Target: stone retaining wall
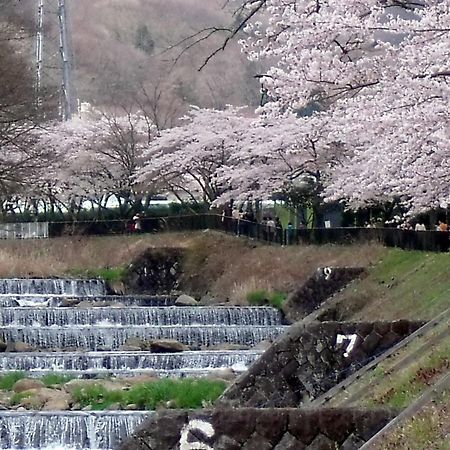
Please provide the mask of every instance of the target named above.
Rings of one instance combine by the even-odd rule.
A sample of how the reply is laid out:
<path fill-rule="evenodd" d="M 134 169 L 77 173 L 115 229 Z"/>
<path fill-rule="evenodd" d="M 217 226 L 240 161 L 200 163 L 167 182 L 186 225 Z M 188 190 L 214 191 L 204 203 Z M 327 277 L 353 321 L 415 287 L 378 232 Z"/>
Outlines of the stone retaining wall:
<path fill-rule="evenodd" d="M 184 257 L 184 250 L 179 248 L 150 248 L 145 251 L 131 264 L 124 281 L 125 291 L 137 294 L 167 294 L 178 290 L 182 274 L 182 261 Z"/>
<path fill-rule="evenodd" d="M 300 322 L 295 324 L 256 361 L 223 395 L 219 400 L 218 404 L 236 407 L 258 407 L 262 408 L 277 407 L 297 407 L 313 400 L 367 363 L 374 357 L 380 354 L 407 336 L 421 326 L 424 322 L 411 322 L 402 320 L 393 322 L 356 323 L 342 322 L 313 322 L 306 324 Z"/>
<path fill-rule="evenodd" d="M 220 450 L 333 450 L 339 448 L 343 450 L 356 450 L 395 416 L 394 411 L 387 409 L 325 408 L 308 410 L 288 409 L 257 409 L 253 408 L 231 409 L 219 409 L 213 410 L 189 411 L 171 410 L 160 410 L 149 419 L 127 440 L 117 450 L 187 450 L 191 449 Z"/>
<path fill-rule="evenodd" d="M 287 320 L 291 323 L 293 323 L 302 319 L 320 307 L 323 302 L 332 295 L 345 287 L 348 283 L 364 274 L 365 268 L 326 267 L 324 268 L 318 268 L 313 276 L 291 294 L 288 298 L 283 306 L 283 311 Z"/>

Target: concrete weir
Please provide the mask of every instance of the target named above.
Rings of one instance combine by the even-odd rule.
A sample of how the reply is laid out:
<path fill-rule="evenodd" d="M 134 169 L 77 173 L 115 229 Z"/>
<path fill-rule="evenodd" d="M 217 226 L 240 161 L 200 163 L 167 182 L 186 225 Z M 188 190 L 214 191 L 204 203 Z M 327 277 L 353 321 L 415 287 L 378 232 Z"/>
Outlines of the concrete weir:
<path fill-rule="evenodd" d="M 175 297 L 168 295 L 107 295 L 104 283 L 98 280 L 20 279 L 0 280 L 0 340 L 5 341 L 7 351 L 0 354 L 0 372 L 25 371 L 31 378 L 49 374 L 71 375 L 82 378 L 100 378 L 106 376 L 132 377 L 138 375 L 169 377 L 204 376 L 214 373 L 240 374 L 256 361 L 263 351 L 251 348 L 262 341 L 275 341 L 286 329 L 279 311 L 266 307 L 228 307 L 174 306 Z M 0 411 L 0 449 L 29 450 L 113 450 L 153 412 L 134 411 L 88 412 L 76 411 Z M 188 346 L 188 350 L 171 353 L 150 353 L 149 340 L 173 339 Z M 8 351 L 18 342 L 28 351 L 22 352 Z"/>

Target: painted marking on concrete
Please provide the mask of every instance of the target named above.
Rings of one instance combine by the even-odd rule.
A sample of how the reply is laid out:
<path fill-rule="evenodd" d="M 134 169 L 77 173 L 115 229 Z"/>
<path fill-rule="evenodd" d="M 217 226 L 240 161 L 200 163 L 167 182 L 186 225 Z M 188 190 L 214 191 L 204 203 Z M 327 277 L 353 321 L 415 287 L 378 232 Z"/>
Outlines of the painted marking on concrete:
<path fill-rule="evenodd" d="M 330 267 L 326 267 L 323 269 L 324 277 L 325 275 L 325 280 L 329 280 L 331 276 L 332 270 L 332 268 Z"/>
<path fill-rule="evenodd" d="M 344 354 L 343 355 L 344 357 L 348 357 L 353 349 L 355 345 L 357 338 L 357 334 L 352 334 L 346 335 L 338 334 L 336 340 L 336 345 L 340 345 L 341 344 L 348 340 L 349 342 L 345 350 L 346 350 Z"/>

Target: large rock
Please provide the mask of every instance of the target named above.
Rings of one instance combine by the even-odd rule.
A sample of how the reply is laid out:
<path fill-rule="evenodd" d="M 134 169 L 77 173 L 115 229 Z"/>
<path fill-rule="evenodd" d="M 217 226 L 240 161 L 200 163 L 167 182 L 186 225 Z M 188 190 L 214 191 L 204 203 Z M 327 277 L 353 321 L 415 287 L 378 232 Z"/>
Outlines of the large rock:
<path fill-rule="evenodd" d="M 199 304 L 199 302 L 194 298 L 188 295 L 184 294 L 182 294 L 177 298 L 175 302 L 175 306 L 198 306 Z"/>
<path fill-rule="evenodd" d="M 150 351 L 154 353 L 170 353 L 188 351 L 189 347 L 186 345 L 175 340 L 165 339 L 158 340 L 152 341 L 149 344 Z"/>
<path fill-rule="evenodd" d="M 59 390 L 43 387 L 39 387 L 23 391 L 22 392 L 23 397 L 19 405 L 28 409 L 45 410 L 68 410 L 72 398 L 66 393 Z"/>
<path fill-rule="evenodd" d="M 81 298 L 75 298 L 67 297 L 62 300 L 60 306 L 63 307 L 72 307 L 76 306 L 81 302 Z"/>
<path fill-rule="evenodd" d="M 100 385 L 107 390 L 122 390 L 127 383 L 125 380 L 94 380 L 96 379 L 89 380 L 77 379 L 73 379 L 66 383 L 65 383 L 63 388 L 66 393 L 73 395 L 76 390 L 80 389 L 82 390 L 88 387 L 95 385 Z"/>
<path fill-rule="evenodd" d="M 6 347 L 5 352 L 32 352 L 35 350 L 30 344 L 22 342 L 13 342 L 9 341 Z"/>
<path fill-rule="evenodd" d="M 70 409 L 70 403 L 71 399 L 70 396 L 64 397 L 60 395 L 48 399 L 48 401 L 43 405 L 42 410 L 51 411 L 65 411 Z"/>
<path fill-rule="evenodd" d="M 129 351 L 144 350 L 148 350 L 149 348 L 150 343 L 144 340 L 142 340 L 138 338 L 129 338 L 122 347 L 126 346 L 127 347 L 135 349 L 136 350 L 127 350 Z"/>
<path fill-rule="evenodd" d="M 37 389 L 45 387 L 44 383 L 42 381 L 35 379 L 23 378 L 25 379 L 18 380 L 13 386 L 12 390 L 17 393 L 23 392 L 26 391 L 33 389 Z"/>

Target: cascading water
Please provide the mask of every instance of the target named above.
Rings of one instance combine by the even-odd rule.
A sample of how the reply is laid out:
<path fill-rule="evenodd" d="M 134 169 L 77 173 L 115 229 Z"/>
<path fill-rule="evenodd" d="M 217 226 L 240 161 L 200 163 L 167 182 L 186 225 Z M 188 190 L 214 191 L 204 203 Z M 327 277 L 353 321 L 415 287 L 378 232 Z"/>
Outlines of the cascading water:
<path fill-rule="evenodd" d="M 52 448 L 60 450 L 77 449 L 83 450 L 87 449 L 112 450 L 152 413 L 148 412 L 60 412 L 1 412 L 0 413 L 0 449 L 16 449 L 25 450 Z"/>
<path fill-rule="evenodd" d="M 262 352 L 258 350 L 199 350 L 222 344 L 237 344 L 241 346 L 252 347 L 262 341 L 272 341 L 286 330 L 279 312 L 268 307 L 174 307 L 175 296 L 107 296 L 104 283 L 98 280 L 14 279 L 0 281 L 0 340 L 27 343 L 38 351 L 26 353 L 0 353 L 0 372 L 24 371 L 31 376 L 56 373 L 92 378 L 107 375 L 129 376 L 148 373 L 160 376 L 199 376 L 225 368 L 230 368 L 239 374 L 255 361 Z M 0 448 L 28 450 L 42 449 L 75 450 L 112 449 L 151 413 L 122 411 L 101 413 L 72 411 L 30 412 L 0 411 Z M 147 351 L 124 351 L 119 349 L 133 338 L 143 341 L 162 339 L 174 339 L 189 345 L 192 350 L 178 353 L 151 353 Z M 84 302 L 79 306 L 72 306 L 79 301 Z"/>
<path fill-rule="evenodd" d="M 90 280 L 62 279 L 0 279 L 0 295 L 37 295 L 81 296 L 101 296 L 106 294 L 105 282 L 96 279 Z"/>
<path fill-rule="evenodd" d="M 77 296 L 42 294 L 32 294 L 16 295 L 0 294 L 0 307 L 28 307 L 32 306 L 47 307 L 55 307 L 64 306 L 70 296 L 74 300 L 83 300 L 84 304 L 88 303 L 92 306 L 100 307 L 113 305 L 117 303 L 124 305 L 150 307 L 173 306 L 176 300 L 176 296 L 166 295 L 153 295 L 149 296 L 143 295 L 126 295 L 122 296 L 112 295 L 94 295 L 86 297 Z"/>
<path fill-rule="evenodd" d="M 167 339 L 176 340 L 193 348 L 198 349 L 204 347 L 226 343 L 253 346 L 264 340 L 272 341 L 286 330 L 286 326 L 210 326 L 201 325 L 179 326 L 118 326 L 113 324 L 109 326 L 81 327 L 51 327 L 43 328 L 37 327 L 29 328 L 17 327 L 1 328 L 0 337 L 3 341 L 24 342 L 40 349 L 83 349 L 92 351 L 105 350 L 117 350 L 121 345 L 125 345 L 128 340 L 134 338 L 146 341 L 150 340 Z"/>
<path fill-rule="evenodd" d="M 126 374 L 130 375 L 147 371 L 154 372 L 168 376 L 172 374 L 177 375 L 181 372 L 185 374 L 205 372 L 218 368 L 229 367 L 239 371 L 253 363 L 262 353 L 262 351 L 251 350 L 245 351 L 190 351 L 175 353 L 125 352 L 88 352 L 84 353 L 76 352 L 22 353 L 18 354 L 10 353 L 0 354 L 0 371 L 25 371 L 40 375 L 57 371 L 77 375 L 99 375 L 107 373 L 118 374 Z"/>
<path fill-rule="evenodd" d="M 125 326 L 137 326 L 148 325 L 155 326 L 188 325 L 198 324 L 205 325 L 248 325 L 257 324 L 261 326 L 279 325 L 281 320 L 281 314 L 272 308 L 260 307 L 219 307 L 215 308 L 207 307 L 151 307 L 147 308 L 133 307 L 121 308 L 98 307 L 94 308 L 52 308 L 36 309 L 32 311 L 28 308 L 13 308 L 5 309 L 0 317 L 0 327 L 14 326 L 18 327 L 34 326 L 66 326 L 79 325 L 88 326 L 95 325 L 104 326 L 108 323 Z"/>

